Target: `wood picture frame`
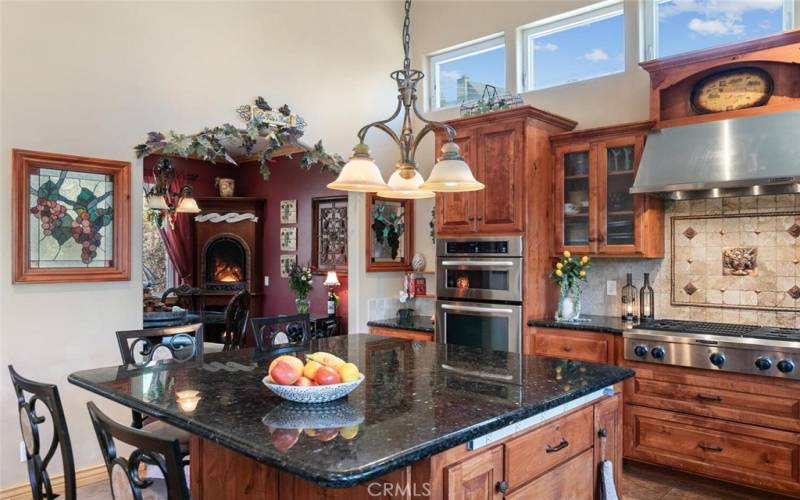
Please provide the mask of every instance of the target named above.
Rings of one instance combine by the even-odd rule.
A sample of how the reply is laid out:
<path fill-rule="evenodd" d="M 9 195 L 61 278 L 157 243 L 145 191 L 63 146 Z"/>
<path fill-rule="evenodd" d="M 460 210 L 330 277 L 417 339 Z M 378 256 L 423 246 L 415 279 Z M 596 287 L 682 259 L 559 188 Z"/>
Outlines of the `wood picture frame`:
<path fill-rule="evenodd" d="M 346 276 L 348 269 L 348 254 L 347 235 L 348 213 L 348 196 L 340 196 L 318 197 L 312 198 L 312 264 L 316 269 L 316 274 L 325 275 L 328 271 L 335 270 L 339 276 Z"/>
<path fill-rule="evenodd" d="M 130 162 L 16 149 L 12 149 L 13 168 L 12 175 L 13 283 L 43 283 L 125 281 L 130 280 L 131 259 L 130 238 Z M 40 236 L 36 241 L 36 258 L 33 259 L 31 230 L 37 230 Z M 64 247 L 75 257 L 71 260 L 60 255 Z M 40 258 L 44 250 L 53 254 L 51 258 Z M 96 191 L 103 187 L 108 190 L 98 196 Z M 112 246 L 110 255 L 106 254 L 109 240 Z M 35 194 L 30 191 L 34 184 L 38 186 Z"/>
<path fill-rule="evenodd" d="M 414 215 L 414 207 L 413 200 L 400 200 L 380 198 L 373 193 L 366 193 L 366 272 L 407 271 L 412 270 L 411 262 L 413 253 Z M 375 210 L 378 205 L 392 208 L 395 212 L 399 212 L 403 220 L 404 228 L 399 238 L 397 257 L 380 255 L 392 250 L 386 242 L 379 248 L 376 236 L 376 232 L 373 226 L 375 222 Z"/>

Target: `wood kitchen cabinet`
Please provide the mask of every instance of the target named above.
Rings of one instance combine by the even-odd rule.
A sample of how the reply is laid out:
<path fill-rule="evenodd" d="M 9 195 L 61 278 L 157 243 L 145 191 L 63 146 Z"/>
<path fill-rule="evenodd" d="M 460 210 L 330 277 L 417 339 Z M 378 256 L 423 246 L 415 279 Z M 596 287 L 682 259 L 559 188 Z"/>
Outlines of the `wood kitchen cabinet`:
<path fill-rule="evenodd" d="M 547 138 L 553 134 L 573 129 L 577 125 L 574 121 L 528 106 L 510 110 L 453 120 L 447 123 L 456 129 L 456 142 L 477 180 L 487 186 L 483 190 L 461 193 L 437 193 L 436 204 L 436 236 L 460 236 L 472 234 L 523 234 L 528 210 L 527 200 L 548 191 L 537 192 L 537 184 L 546 183 L 548 178 L 546 170 L 552 164 Z M 436 133 L 436 150 L 437 158 L 441 147 L 448 137 L 441 132 Z M 545 218 L 546 210 L 539 215 Z"/>
<path fill-rule="evenodd" d="M 447 495 L 447 499 L 473 499 L 498 500 L 503 498 L 503 494 L 497 486 L 503 477 L 503 446 L 497 446 L 461 462 L 447 467 L 444 471 Z"/>
<path fill-rule="evenodd" d="M 614 257 L 664 257 L 664 216 L 662 199 L 653 195 L 631 195 L 628 190 L 633 184 L 647 133 L 652 126 L 652 122 L 636 123 L 558 134 L 551 137 L 555 160 L 554 191 L 554 253 L 559 254 L 566 250 L 583 255 Z"/>

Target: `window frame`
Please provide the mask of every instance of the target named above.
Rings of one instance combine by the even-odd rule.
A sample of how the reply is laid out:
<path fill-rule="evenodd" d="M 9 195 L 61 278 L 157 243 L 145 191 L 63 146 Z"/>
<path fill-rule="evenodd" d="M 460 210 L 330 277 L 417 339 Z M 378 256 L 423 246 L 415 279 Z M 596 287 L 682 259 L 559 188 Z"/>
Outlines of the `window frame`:
<path fill-rule="evenodd" d="M 640 30 L 639 51 L 639 60 L 642 62 L 653 60 L 663 56 L 659 55 L 659 29 L 657 5 L 671 0 L 639 0 L 639 7 L 640 16 L 639 23 Z M 793 0 L 782 0 L 783 8 L 783 18 L 782 33 L 794 29 L 795 25 L 795 6 Z M 723 46 L 732 43 L 737 43 L 733 41 L 706 48 L 698 48 L 693 50 L 705 50 Z M 693 51 L 685 51 L 665 57 L 673 57 Z M 762 37 L 757 37 L 749 40 L 755 40 Z"/>
<path fill-rule="evenodd" d="M 440 89 L 439 80 L 439 65 L 488 52 L 501 47 L 505 50 L 507 46 L 504 33 L 500 32 L 438 51 L 428 55 L 428 66 L 430 77 L 428 106 L 430 111 L 450 109 L 459 107 L 461 103 L 442 106 L 438 106 Z M 504 83 L 503 88 L 508 89 L 508 57 L 505 53 L 505 70 L 502 76 Z"/>
<path fill-rule="evenodd" d="M 520 81 L 523 93 L 558 87 L 624 73 L 627 68 L 628 55 L 629 49 L 625 32 L 626 28 L 626 11 L 624 0 L 606 0 L 584 7 L 573 10 L 531 23 L 518 29 L 522 59 Z M 542 87 L 534 88 L 533 83 L 534 51 L 532 47 L 535 39 L 547 35 L 564 31 L 590 23 L 608 19 L 619 15 L 623 16 L 623 40 L 624 60 L 622 69 L 618 71 Z"/>
<path fill-rule="evenodd" d="M 166 245 L 163 241 L 163 236 L 161 236 L 162 245 L 164 245 L 165 273 L 165 290 L 160 291 L 154 290 L 159 296 L 167 289 L 172 288 L 176 286 L 175 279 L 175 271 L 174 266 L 170 258 Z M 146 205 L 146 195 L 156 184 L 143 181 L 143 205 L 142 209 L 146 212 L 148 209 Z M 144 266 L 144 251 L 142 247 L 141 263 L 140 264 L 143 269 Z M 140 241 L 143 248 L 144 232 L 144 226 L 142 229 L 142 236 Z M 149 222 L 143 220 L 143 224 L 148 224 Z"/>

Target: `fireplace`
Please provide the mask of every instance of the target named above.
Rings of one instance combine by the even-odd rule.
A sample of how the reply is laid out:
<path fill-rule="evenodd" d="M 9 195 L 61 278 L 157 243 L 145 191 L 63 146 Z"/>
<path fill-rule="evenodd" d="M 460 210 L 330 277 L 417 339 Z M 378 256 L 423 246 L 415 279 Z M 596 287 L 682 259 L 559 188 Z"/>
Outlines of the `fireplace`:
<path fill-rule="evenodd" d="M 249 250 L 244 242 L 238 237 L 232 234 L 220 234 L 208 240 L 202 257 L 204 262 L 202 266 L 203 271 L 202 284 L 204 289 L 210 291 L 238 291 L 246 288 L 249 281 Z"/>

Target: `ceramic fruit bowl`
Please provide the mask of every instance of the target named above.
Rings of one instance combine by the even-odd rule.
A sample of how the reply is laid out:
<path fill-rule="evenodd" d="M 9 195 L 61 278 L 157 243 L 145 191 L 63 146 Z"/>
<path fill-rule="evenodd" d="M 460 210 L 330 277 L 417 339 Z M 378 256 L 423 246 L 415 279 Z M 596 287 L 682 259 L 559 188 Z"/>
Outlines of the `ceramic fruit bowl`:
<path fill-rule="evenodd" d="M 325 385 L 299 386 L 295 385 L 282 385 L 274 383 L 269 376 L 265 377 L 262 381 L 266 387 L 279 396 L 290 401 L 301 403 L 322 403 L 335 400 L 346 396 L 362 383 L 365 377 L 361 373 L 358 379 L 352 381 L 335 384 Z"/>

